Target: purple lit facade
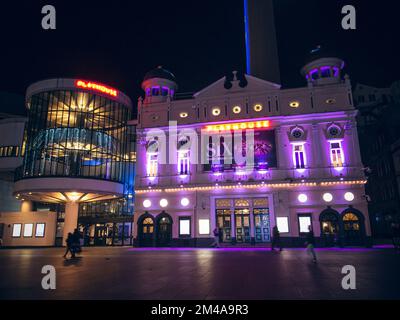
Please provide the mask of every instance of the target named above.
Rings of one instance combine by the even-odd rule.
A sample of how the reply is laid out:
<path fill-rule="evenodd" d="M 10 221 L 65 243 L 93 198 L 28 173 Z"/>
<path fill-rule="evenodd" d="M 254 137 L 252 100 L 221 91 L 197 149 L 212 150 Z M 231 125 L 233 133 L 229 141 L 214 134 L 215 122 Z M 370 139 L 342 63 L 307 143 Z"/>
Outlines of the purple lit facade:
<path fill-rule="evenodd" d="M 252 244 L 267 245 L 271 241 L 272 227 L 278 225 L 284 245 L 301 247 L 304 243 L 304 233 L 310 223 L 321 246 L 332 246 L 369 245 L 371 236 L 364 188 L 365 178 L 361 161 L 355 117 L 357 112 L 353 105 L 349 76 L 342 77 L 343 60 L 335 58 L 322 58 L 311 62 L 302 69 L 302 73 L 307 79 L 307 87 L 291 89 L 281 89 L 279 85 L 246 74 L 247 85 L 242 87 L 235 71 L 230 88 L 226 89 L 224 77 L 199 92 L 183 99 L 170 93 L 177 91 L 177 84 L 173 75 L 160 67 L 148 73 L 142 85 L 146 95 L 138 101 L 138 133 L 134 233 L 136 244 L 143 246 L 207 246 L 213 242 L 213 231 L 216 227 L 220 233 L 220 240 L 227 246 Z M 202 146 L 201 134 L 218 124 L 222 131 L 218 132 L 213 129 L 211 134 L 231 134 L 238 131 L 255 130 L 254 169 L 248 170 L 242 166 L 228 163 L 222 156 L 218 163 L 196 163 L 192 154 L 179 149 L 181 136 L 186 136 L 192 142 Z M 160 143 L 165 142 L 167 151 L 165 157 L 178 159 L 173 163 L 163 162 L 160 150 L 149 149 L 148 134 L 155 129 L 164 132 L 166 136 L 155 139 Z M 168 87 L 166 96 L 159 94 L 149 95 L 154 87 Z M 171 138 L 171 132 L 168 127 L 170 121 L 176 121 L 177 138 Z M 172 155 L 168 146 L 171 142 L 178 144 L 176 155 Z M 198 137 L 191 136 L 186 132 L 196 132 Z"/>

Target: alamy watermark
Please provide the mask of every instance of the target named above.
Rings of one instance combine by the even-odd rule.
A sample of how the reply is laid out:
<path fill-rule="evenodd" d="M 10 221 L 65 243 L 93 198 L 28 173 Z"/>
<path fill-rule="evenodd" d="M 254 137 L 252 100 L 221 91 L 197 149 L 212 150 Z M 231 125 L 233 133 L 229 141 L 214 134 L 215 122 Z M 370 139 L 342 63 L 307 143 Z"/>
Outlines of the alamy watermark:
<path fill-rule="evenodd" d="M 42 7 L 41 12 L 41 13 L 46 15 L 41 19 L 41 25 L 44 30 L 52 29 L 52 30 L 56 29 L 56 10 L 54 6 L 50 5 L 46 5 Z"/>
<path fill-rule="evenodd" d="M 350 290 L 348 289 L 355 290 L 356 288 L 356 270 L 354 266 L 350 265 L 346 265 L 342 267 L 341 273 L 346 275 L 342 278 L 341 285 L 344 290 Z"/>
<path fill-rule="evenodd" d="M 56 288 L 56 270 L 54 266 L 50 265 L 44 265 L 41 270 L 41 273 L 46 275 L 42 278 L 41 285 L 43 290 L 55 290 Z"/>

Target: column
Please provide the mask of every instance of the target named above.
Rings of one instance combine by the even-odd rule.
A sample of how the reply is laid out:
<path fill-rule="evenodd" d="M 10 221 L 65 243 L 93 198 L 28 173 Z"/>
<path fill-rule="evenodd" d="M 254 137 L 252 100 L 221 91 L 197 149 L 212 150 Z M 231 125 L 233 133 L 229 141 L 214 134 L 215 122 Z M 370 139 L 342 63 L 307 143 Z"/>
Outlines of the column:
<path fill-rule="evenodd" d="M 284 151 L 284 142 L 282 138 L 282 135 L 285 134 L 285 129 L 281 127 L 277 127 L 275 131 L 277 146 L 277 155 L 278 167 L 280 170 L 285 169 L 287 169 L 287 159 L 285 156 Z"/>
<path fill-rule="evenodd" d="M 63 241 L 62 243 L 64 247 L 65 245 L 65 241 L 67 238 L 69 232 L 73 233 L 75 228 L 77 228 L 78 219 L 78 215 L 79 203 L 70 201 L 66 203 L 65 208 L 65 217 L 64 222 L 63 237 Z"/>
<path fill-rule="evenodd" d="M 234 208 L 232 209 L 231 218 L 231 244 L 236 244 L 236 219 L 235 215 Z"/>
<path fill-rule="evenodd" d="M 250 226 L 250 231 L 251 243 L 255 242 L 255 223 L 253 211 L 253 207 L 252 204 L 249 208 L 250 212 L 249 211 L 249 216 L 250 222 L 249 220 Z M 253 201 L 253 199 L 250 199 L 250 201 Z M 253 240 L 254 238 L 254 242 Z"/>
<path fill-rule="evenodd" d="M 20 209 L 22 213 L 25 213 L 32 212 L 32 201 L 27 200 L 23 200 L 25 201 L 22 201 L 21 205 L 21 209 Z"/>
<path fill-rule="evenodd" d="M 312 138 L 311 143 L 312 143 L 311 147 L 313 160 L 312 158 L 311 162 L 309 158 L 308 157 L 307 162 L 312 164 L 311 167 L 316 168 L 326 167 L 322 165 L 323 154 L 322 154 L 325 149 L 326 149 L 325 146 L 321 146 L 320 130 L 318 125 L 313 123 L 312 128 Z"/>

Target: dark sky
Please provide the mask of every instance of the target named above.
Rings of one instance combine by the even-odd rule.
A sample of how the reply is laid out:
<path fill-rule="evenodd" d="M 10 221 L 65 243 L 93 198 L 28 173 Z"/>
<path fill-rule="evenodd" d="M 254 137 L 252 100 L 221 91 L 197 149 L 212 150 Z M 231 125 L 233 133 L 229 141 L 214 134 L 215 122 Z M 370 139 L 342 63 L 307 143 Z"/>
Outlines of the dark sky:
<path fill-rule="evenodd" d="M 141 93 L 140 84 L 145 72 L 161 64 L 176 75 L 181 92 L 197 91 L 232 70 L 244 70 L 245 56 L 243 10 L 243 0 L 224 0 L 116 1 L 40 1 L 14 1 L 1 2 L 0 11 L 0 90 L 23 94 L 30 83 L 46 78 L 59 77 L 78 77 L 103 82 L 124 91 L 135 101 Z M 399 28 L 396 6 L 397 1 L 387 0 L 376 1 L 364 0 L 275 0 L 275 12 L 282 83 L 285 88 L 305 85 L 299 73 L 309 51 L 318 44 L 336 53 L 347 62 L 347 71 L 353 81 L 378 86 L 387 86 L 400 77 L 399 52 L 397 47 Z M 357 8 L 357 31 L 346 31 L 341 28 L 341 7 L 351 3 Z M 57 30 L 43 30 L 41 26 L 41 7 L 46 4 L 55 5 L 57 12 Z"/>

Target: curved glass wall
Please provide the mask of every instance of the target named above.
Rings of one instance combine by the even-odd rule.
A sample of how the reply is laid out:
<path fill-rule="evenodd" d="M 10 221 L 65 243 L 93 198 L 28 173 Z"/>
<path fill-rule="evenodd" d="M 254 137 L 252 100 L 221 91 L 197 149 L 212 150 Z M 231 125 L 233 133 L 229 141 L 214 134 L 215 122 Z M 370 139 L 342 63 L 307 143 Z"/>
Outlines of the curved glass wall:
<path fill-rule="evenodd" d="M 29 119 L 26 129 L 27 139 L 26 150 L 23 167 L 17 179 L 37 177 L 76 177 L 98 179 L 120 182 L 125 184 L 132 168 L 134 150 L 130 142 L 132 133 L 126 123 L 131 117 L 131 108 L 116 101 L 92 93 L 73 90 L 56 90 L 34 94 L 28 101 L 28 113 Z"/>

